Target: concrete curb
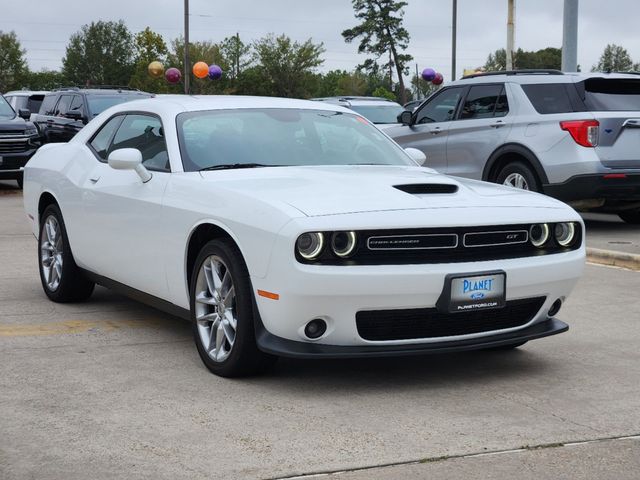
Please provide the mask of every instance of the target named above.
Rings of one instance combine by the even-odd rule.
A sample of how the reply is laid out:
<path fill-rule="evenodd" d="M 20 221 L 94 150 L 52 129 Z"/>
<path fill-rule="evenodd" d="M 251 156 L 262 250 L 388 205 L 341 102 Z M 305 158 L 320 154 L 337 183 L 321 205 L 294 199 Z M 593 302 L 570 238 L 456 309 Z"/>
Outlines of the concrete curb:
<path fill-rule="evenodd" d="M 640 271 L 640 255 L 620 252 L 610 250 L 606 250 L 587 247 L 586 251 L 587 255 L 587 261 L 593 263 L 605 265 L 621 267 L 637 271 Z"/>

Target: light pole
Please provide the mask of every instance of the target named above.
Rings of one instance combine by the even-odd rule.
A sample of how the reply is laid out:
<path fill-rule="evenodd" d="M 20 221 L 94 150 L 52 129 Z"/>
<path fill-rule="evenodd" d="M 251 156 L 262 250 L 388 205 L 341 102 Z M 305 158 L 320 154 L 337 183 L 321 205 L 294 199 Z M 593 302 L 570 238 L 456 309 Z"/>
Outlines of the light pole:
<path fill-rule="evenodd" d="M 452 61 L 452 66 L 451 81 L 454 81 L 456 78 L 456 47 L 457 15 L 457 0 L 452 0 L 452 58 L 451 63 Z"/>
<path fill-rule="evenodd" d="M 564 0 L 563 25 L 563 33 L 562 56 L 561 67 L 562 71 L 573 72 L 577 72 L 577 48 L 578 26 L 578 6 L 579 0 Z"/>
<path fill-rule="evenodd" d="M 184 93 L 189 95 L 190 91 L 190 79 L 189 56 L 189 0 L 184 0 L 184 63 L 183 67 L 184 77 Z"/>
<path fill-rule="evenodd" d="M 515 0 L 508 0 L 508 8 L 507 31 L 507 37 L 506 60 L 506 70 L 513 70 L 514 35 L 514 20 Z"/>

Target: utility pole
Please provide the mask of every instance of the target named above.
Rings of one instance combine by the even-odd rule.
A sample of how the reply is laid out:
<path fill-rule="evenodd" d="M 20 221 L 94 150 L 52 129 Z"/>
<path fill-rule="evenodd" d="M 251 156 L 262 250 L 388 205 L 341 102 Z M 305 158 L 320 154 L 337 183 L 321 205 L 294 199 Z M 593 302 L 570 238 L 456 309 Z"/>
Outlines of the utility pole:
<path fill-rule="evenodd" d="M 514 22 L 515 4 L 515 0 L 508 0 L 508 7 L 507 30 L 507 37 L 506 60 L 506 70 L 514 70 L 513 62 L 514 42 Z"/>
<path fill-rule="evenodd" d="M 452 69 L 451 78 L 452 81 L 456 79 L 456 48 L 457 26 L 457 0 L 452 0 L 452 59 L 451 61 L 452 65 Z"/>
<path fill-rule="evenodd" d="M 190 73 L 189 50 L 189 0 L 184 0 L 184 63 L 183 67 L 184 77 L 184 93 L 189 95 L 190 91 Z"/>
<path fill-rule="evenodd" d="M 578 6 L 579 0 L 564 0 L 563 25 L 563 33 L 562 56 L 561 67 L 562 71 L 573 72 L 577 72 L 577 48 L 578 26 Z"/>
<path fill-rule="evenodd" d="M 420 95 L 420 82 L 419 84 L 420 79 L 418 71 L 418 65 L 416 62 L 415 67 L 415 71 L 416 75 L 415 79 L 415 89 L 416 99 L 419 99 Z"/>

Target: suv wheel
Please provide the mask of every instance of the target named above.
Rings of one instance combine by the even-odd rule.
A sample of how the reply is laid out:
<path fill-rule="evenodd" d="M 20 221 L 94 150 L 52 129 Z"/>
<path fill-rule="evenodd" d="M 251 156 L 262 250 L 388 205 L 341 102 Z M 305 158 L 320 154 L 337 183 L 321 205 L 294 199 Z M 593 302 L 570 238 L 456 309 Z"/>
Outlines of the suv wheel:
<path fill-rule="evenodd" d="M 521 162 L 511 162 L 501 169 L 496 178 L 495 182 L 501 184 L 525 190 L 540 192 L 541 190 L 535 174 L 529 166 Z"/>
<path fill-rule="evenodd" d="M 619 212 L 618 215 L 621 219 L 627 223 L 632 224 L 640 224 L 640 210 L 631 210 L 629 211 Z"/>

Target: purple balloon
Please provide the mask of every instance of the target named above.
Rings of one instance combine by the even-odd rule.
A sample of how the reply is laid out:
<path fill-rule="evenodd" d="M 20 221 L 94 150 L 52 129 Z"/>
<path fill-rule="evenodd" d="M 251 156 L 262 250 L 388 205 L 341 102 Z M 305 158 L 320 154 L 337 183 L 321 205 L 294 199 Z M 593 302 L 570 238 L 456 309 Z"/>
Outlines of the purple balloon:
<path fill-rule="evenodd" d="M 174 67 L 167 69 L 165 73 L 165 77 L 168 82 L 173 84 L 178 83 L 181 79 L 181 75 L 182 77 L 180 70 Z"/>
<path fill-rule="evenodd" d="M 436 77 L 436 73 L 434 69 L 430 68 L 425 68 L 422 72 L 422 78 L 426 81 L 431 81 Z"/>
<path fill-rule="evenodd" d="M 222 70 L 220 66 L 214 64 L 209 67 L 209 71 L 208 75 L 210 79 L 215 80 L 220 79 L 222 76 Z"/>

